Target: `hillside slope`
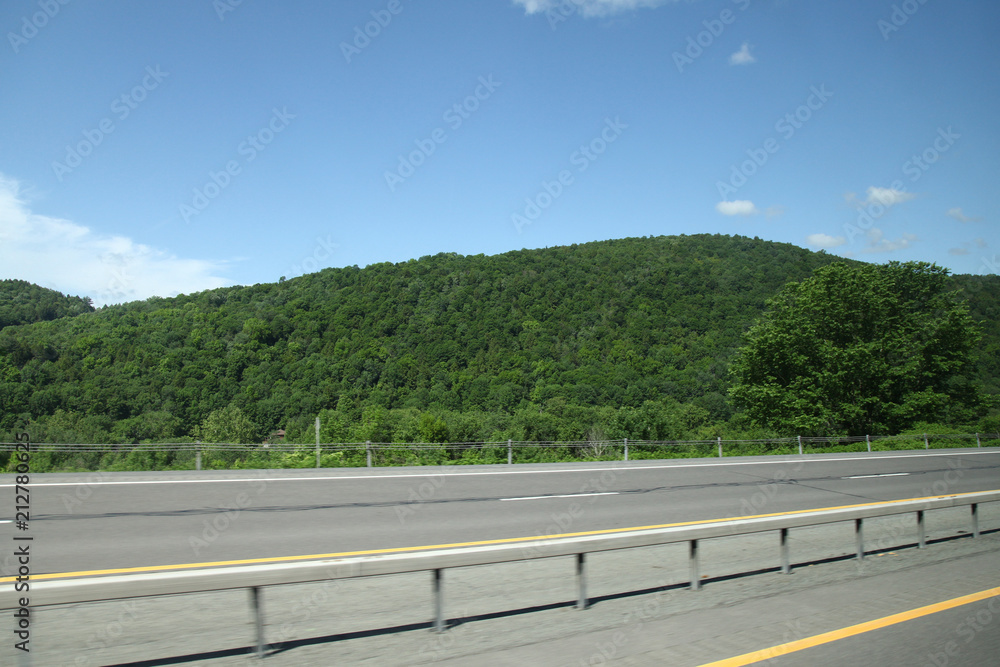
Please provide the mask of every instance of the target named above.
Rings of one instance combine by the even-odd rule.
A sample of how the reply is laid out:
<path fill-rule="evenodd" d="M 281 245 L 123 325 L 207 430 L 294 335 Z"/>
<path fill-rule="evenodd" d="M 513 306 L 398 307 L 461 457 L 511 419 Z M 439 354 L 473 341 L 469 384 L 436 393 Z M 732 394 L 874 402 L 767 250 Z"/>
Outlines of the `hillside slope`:
<path fill-rule="evenodd" d="M 744 332 L 782 285 L 838 258 L 788 245 L 741 237 L 700 235 L 616 240 L 487 256 L 437 255 L 403 263 L 331 269 L 279 283 L 219 289 L 190 295 L 125 304 L 74 317 L 0 331 L 0 431 L 50 415 L 76 437 L 107 441 L 190 436 L 211 412 L 231 404 L 244 410 L 261 436 L 278 427 L 304 431 L 321 410 L 335 410 L 340 421 L 373 422 L 394 410 L 425 418 L 412 438 L 435 436 L 433 415 L 457 413 L 500 415 L 551 413 L 563 417 L 558 432 L 522 425 L 519 435 L 584 437 L 594 425 L 593 410 L 681 405 L 696 410 L 700 424 L 727 420 L 733 412 L 726 396 L 728 363 Z M 968 277 L 961 286 L 981 302 L 975 314 L 993 318 L 993 329 L 983 346 L 996 351 L 997 277 Z M 451 437 L 485 438 L 513 428 L 501 418 L 494 426 L 458 428 L 450 416 Z M 361 436 L 346 426 L 329 434 L 330 440 Z M 400 435 L 375 428 L 366 432 L 373 439 Z M 994 387 L 997 369 L 986 365 Z"/>
<path fill-rule="evenodd" d="M 22 280 L 0 279 L 0 328 L 56 319 L 95 311 L 88 298 L 67 296 L 55 291 Z"/>

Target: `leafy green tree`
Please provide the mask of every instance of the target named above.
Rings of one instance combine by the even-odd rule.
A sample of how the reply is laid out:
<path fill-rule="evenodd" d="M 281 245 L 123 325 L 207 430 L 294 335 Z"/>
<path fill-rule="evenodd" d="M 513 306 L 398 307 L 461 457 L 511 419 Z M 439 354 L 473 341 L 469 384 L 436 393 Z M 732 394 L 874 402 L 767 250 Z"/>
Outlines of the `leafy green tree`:
<path fill-rule="evenodd" d="M 768 310 L 750 331 L 732 363 L 732 395 L 756 423 L 792 434 L 838 434 L 896 433 L 919 421 L 962 423 L 973 417 L 979 394 L 967 379 L 972 370 L 973 352 L 981 334 L 968 314 L 968 306 L 949 291 L 948 270 L 925 262 L 891 263 L 882 266 L 838 263 L 818 269 L 810 279 L 790 283 L 768 303 Z"/>
<path fill-rule="evenodd" d="M 205 419 L 197 430 L 197 436 L 202 442 L 211 443 L 223 443 L 250 444 L 259 442 L 262 438 L 257 427 L 243 411 L 238 407 L 231 405 L 224 408 L 212 411 Z"/>

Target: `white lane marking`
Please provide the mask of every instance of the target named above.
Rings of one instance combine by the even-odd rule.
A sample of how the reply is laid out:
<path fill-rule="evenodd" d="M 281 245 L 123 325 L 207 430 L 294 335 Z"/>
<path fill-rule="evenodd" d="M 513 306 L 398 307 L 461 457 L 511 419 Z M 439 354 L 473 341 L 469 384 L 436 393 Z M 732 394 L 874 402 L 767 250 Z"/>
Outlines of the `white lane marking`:
<path fill-rule="evenodd" d="M 599 493 L 589 493 L 577 494 L 555 495 L 537 496 L 527 497 L 503 498 L 499 501 L 509 501 L 530 500 L 554 498 L 569 498 L 595 496 L 619 495 L 619 492 L 601 492 Z"/>
<path fill-rule="evenodd" d="M 862 475 L 843 477 L 840 479 L 862 479 L 869 478 L 886 477 L 903 476 L 907 476 L 911 473 L 899 472 L 901 473 L 870 474 L 866 475 Z"/>
<path fill-rule="evenodd" d="M 672 464 L 637 466 L 625 466 L 618 462 L 603 468 L 590 468 L 547 470 L 519 470 L 460 472 L 425 472 L 398 474 L 298 477 L 266 477 L 219 479 L 142 480 L 124 481 L 89 481 L 32 483 L 32 487 L 52 486 L 79 486 L 161 484 L 168 484 L 299 481 L 331 481 L 340 480 L 468 476 L 573 473 L 582 473 L 660 469 L 793 464 L 822 462 L 865 461 L 873 460 L 988 455 L 998 455 L 999 451 L 985 451 L 903 455 L 876 455 L 857 457 L 806 459 L 808 458 L 772 461 L 719 462 L 695 464 Z M 1 488 L 15 485 L 0 483 Z M 90 476 L 98 475 L 91 472 Z"/>

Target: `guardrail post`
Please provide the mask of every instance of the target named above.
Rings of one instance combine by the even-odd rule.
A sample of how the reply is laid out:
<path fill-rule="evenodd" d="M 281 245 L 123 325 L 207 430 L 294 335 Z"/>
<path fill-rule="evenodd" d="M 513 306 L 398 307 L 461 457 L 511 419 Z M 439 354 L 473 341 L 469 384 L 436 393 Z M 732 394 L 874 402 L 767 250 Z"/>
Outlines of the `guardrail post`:
<path fill-rule="evenodd" d="M 690 582 L 691 590 L 700 590 L 701 586 L 699 566 L 698 544 L 698 540 L 689 540 L 689 564 Z"/>
<path fill-rule="evenodd" d="M 979 532 L 979 526 L 978 503 L 971 503 L 971 509 L 972 531 L 973 538 L 978 538 L 980 533 Z"/>
<path fill-rule="evenodd" d="M 438 633 L 443 633 L 446 627 L 443 610 L 443 571 L 440 569 L 433 569 L 433 576 L 434 614 L 434 630 Z"/>
<path fill-rule="evenodd" d="M 372 463 L 371 442 L 367 440 L 365 444 L 366 449 L 366 453 L 367 467 L 372 467 Z"/>
<path fill-rule="evenodd" d="M 201 442 L 197 440 L 196 445 L 196 470 L 199 471 L 201 470 L 201 461 L 202 457 L 201 446 Z"/>
<path fill-rule="evenodd" d="M 512 440 L 508 438 L 508 442 L 507 461 L 508 465 L 512 465 Z"/>
<path fill-rule="evenodd" d="M 317 469 L 321 467 L 320 460 L 321 453 L 320 450 L 320 419 L 318 416 L 315 421 L 316 459 L 316 467 Z"/>
<path fill-rule="evenodd" d="M 929 449 L 929 444 L 928 435 L 925 433 L 923 437 L 924 437 L 925 446 L 925 450 L 928 449 Z"/>
<path fill-rule="evenodd" d="M 798 451 L 799 455 L 803 455 L 802 438 L 800 434 L 798 437 L 797 435 L 798 447 Z"/>
<path fill-rule="evenodd" d="M 863 519 L 855 519 L 856 552 L 856 557 L 858 561 L 863 561 L 864 557 L 863 521 Z"/>
<path fill-rule="evenodd" d="M 581 610 L 587 609 L 588 605 L 588 600 L 586 588 L 586 574 L 585 553 L 580 553 L 576 555 L 576 575 L 578 594 L 576 609 Z"/>
<path fill-rule="evenodd" d="M 721 436 L 717 438 L 718 450 L 718 454 L 719 458 L 723 458 L 723 453 Z"/>
<path fill-rule="evenodd" d="M 871 444 L 870 435 L 866 435 L 867 450 L 870 454 L 871 450 Z"/>
<path fill-rule="evenodd" d="M 981 448 L 981 443 L 980 434 L 978 433 L 976 433 L 977 448 Z"/>
<path fill-rule="evenodd" d="M 917 518 L 918 538 L 918 548 L 922 549 L 926 547 L 926 540 L 925 519 L 923 510 L 918 510 L 916 514 Z"/>
<path fill-rule="evenodd" d="M 783 527 L 780 531 L 781 567 L 781 572 L 784 574 L 790 574 L 791 570 L 788 540 L 788 529 Z"/>
<path fill-rule="evenodd" d="M 251 604 L 254 617 L 255 629 L 256 654 L 258 658 L 264 658 L 266 646 L 264 640 L 263 611 L 262 613 L 260 587 L 251 587 L 250 592 Z"/>
<path fill-rule="evenodd" d="M 628 439 L 624 437 L 624 461 L 626 462 L 629 460 L 628 455 Z"/>

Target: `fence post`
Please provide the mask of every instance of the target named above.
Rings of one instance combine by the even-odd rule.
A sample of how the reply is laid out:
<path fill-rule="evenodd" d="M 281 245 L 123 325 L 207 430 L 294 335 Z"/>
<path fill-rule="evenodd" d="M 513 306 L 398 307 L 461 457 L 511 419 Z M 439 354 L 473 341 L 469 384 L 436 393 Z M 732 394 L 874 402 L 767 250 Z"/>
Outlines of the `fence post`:
<path fill-rule="evenodd" d="M 700 590 L 701 587 L 698 548 L 698 540 L 694 539 L 689 541 L 689 570 L 690 588 L 695 591 Z"/>
<path fill-rule="evenodd" d="M 924 436 L 925 446 L 925 450 L 929 449 L 929 443 L 928 436 L 925 432 Z"/>
<path fill-rule="evenodd" d="M 443 609 L 444 605 L 443 598 L 443 578 L 441 569 L 433 569 L 432 584 L 434 600 L 434 628 L 436 633 L 441 633 L 446 630 L 446 626 Z"/>
<path fill-rule="evenodd" d="M 578 594 L 576 609 L 581 610 L 587 609 L 588 605 L 588 600 L 586 586 L 586 576 L 585 553 L 580 553 L 576 555 L 576 574 Z"/>
<path fill-rule="evenodd" d="M 507 461 L 508 465 L 512 465 L 512 441 L 513 440 L 509 439 L 508 440 L 507 446 L 508 444 Z"/>
<path fill-rule="evenodd" d="M 372 467 L 372 463 L 371 442 L 367 440 L 365 444 L 366 449 L 366 453 L 367 467 Z"/>
<path fill-rule="evenodd" d="M 977 432 L 976 434 L 977 448 L 981 448 L 981 443 L 980 436 Z"/>
<path fill-rule="evenodd" d="M 790 557 L 788 539 L 788 533 L 789 529 L 783 527 L 779 532 L 779 536 L 781 559 L 781 572 L 784 574 L 790 574 L 791 572 Z"/>
<path fill-rule="evenodd" d="M 626 462 L 629 460 L 628 455 L 628 439 L 624 437 L 624 461 Z"/>
<path fill-rule="evenodd" d="M 803 455 L 802 438 L 800 434 L 798 437 L 797 435 L 798 447 L 798 451 L 799 455 Z"/>
<path fill-rule="evenodd" d="M 200 440 L 196 442 L 196 470 L 199 471 L 201 470 L 201 460 L 202 456 L 201 449 L 201 444 Z"/>
<path fill-rule="evenodd" d="M 721 436 L 717 438 L 718 448 L 718 454 L 719 458 L 723 458 L 722 442 L 721 437 Z"/>
<path fill-rule="evenodd" d="M 263 659 L 265 656 L 266 645 L 264 639 L 264 630 L 261 594 L 260 588 L 255 586 L 250 588 L 250 593 L 251 603 L 255 624 L 255 630 L 256 654 L 259 659 Z"/>
<path fill-rule="evenodd" d="M 316 443 L 316 469 L 320 468 L 320 419 L 318 416 L 315 421 Z"/>
<path fill-rule="evenodd" d="M 867 450 L 870 454 L 871 450 L 871 446 L 870 435 L 866 435 Z"/>

